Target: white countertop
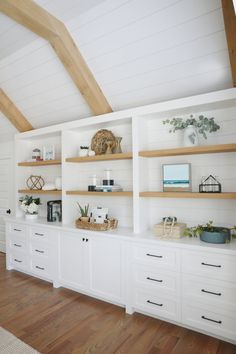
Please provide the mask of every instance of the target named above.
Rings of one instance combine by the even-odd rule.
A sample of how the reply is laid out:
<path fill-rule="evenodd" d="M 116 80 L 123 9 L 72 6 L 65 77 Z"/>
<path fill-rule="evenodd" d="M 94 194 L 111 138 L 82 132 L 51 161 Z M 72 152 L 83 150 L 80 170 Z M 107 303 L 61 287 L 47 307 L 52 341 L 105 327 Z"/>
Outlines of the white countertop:
<path fill-rule="evenodd" d="M 236 255 L 236 239 L 232 239 L 231 243 L 225 244 L 213 244 L 204 242 L 197 238 L 184 237 L 178 240 L 165 239 L 155 236 L 151 230 L 138 233 L 133 232 L 132 228 L 124 228 L 120 227 L 115 230 L 107 231 L 94 231 L 78 229 L 76 227 L 74 224 L 64 224 L 57 222 L 47 222 L 47 220 L 43 218 L 39 218 L 35 221 L 31 221 L 27 220 L 23 217 L 6 216 L 4 221 L 15 222 L 25 224 L 32 226 L 37 226 L 51 228 L 59 230 L 61 232 L 74 232 L 85 233 L 88 235 L 99 235 L 103 236 L 119 238 L 126 241 L 131 241 L 142 242 L 149 241 L 149 242 L 167 247 L 169 246 L 179 248 L 189 249 L 193 250 L 193 246 L 197 250 L 217 253 L 228 254 Z"/>

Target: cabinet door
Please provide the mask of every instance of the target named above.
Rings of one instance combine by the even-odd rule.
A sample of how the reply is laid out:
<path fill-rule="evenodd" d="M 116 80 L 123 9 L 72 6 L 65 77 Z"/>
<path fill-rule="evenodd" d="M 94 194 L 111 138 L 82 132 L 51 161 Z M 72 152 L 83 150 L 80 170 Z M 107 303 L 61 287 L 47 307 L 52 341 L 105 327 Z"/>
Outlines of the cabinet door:
<path fill-rule="evenodd" d="M 90 288 L 91 292 L 105 299 L 116 302 L 122 304 L 124 303 L 122 292 L 123 288 L 122 283 L 122 243 L 118 240 L 100 237 L 89 237 L 90 253 Z M 125 275 L 123 273 L 123 280 Z"/>
<path fill-rule="evenodd" d="M 60 235 L 60 241 L 59 274 L 59 281 L 60 283 L 76 289 L 87 290 L 89 282 L 88 255 L 89 255 L 88 248 L 88 242 L 86 242 L 86 238 L 82 236 L 77 233 L 64 233 Z"/>

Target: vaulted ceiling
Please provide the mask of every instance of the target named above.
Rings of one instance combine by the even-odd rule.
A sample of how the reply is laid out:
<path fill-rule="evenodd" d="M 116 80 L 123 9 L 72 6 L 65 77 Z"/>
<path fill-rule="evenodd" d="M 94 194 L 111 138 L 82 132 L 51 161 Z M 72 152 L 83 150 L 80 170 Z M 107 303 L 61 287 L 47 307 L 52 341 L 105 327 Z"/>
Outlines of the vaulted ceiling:
<path fill-rule="evenodd" d="M 70 0 L 35 0 L 38 4 L 65 23 L 94 76 L 114 111 L 140 105 L 232 87 L 232 79 L 221 5 L 221 0 Z M 4 15 L 0 13 L 0 86 L 35 128 L 91 116 L 92 112 L 48 42 Z M 16 131 L 1 113 L 0 118 L 0 141 L 7 138 Z"/>

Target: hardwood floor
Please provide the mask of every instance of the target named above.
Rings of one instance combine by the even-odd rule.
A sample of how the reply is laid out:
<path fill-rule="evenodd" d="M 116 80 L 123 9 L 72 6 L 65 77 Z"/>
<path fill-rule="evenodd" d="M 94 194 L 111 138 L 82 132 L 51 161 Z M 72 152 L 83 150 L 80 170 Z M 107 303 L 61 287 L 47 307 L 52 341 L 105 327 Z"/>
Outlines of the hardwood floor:
<path fill-rule="evenodd" d="M 15 271 L 5 271 L 5 255 L 0 252 L 0 325 L 28 344 L 42 353 L 59 354 L 75 353 L 98 354 L 208 354 L 236 354 L 236 346 L 218 340 L 168 323 L 139 314 L 135 314 L 131 316 L 125 314 L 124 309 L 77 293 L 66 289 L 53 289 L 51 284 Z"/>

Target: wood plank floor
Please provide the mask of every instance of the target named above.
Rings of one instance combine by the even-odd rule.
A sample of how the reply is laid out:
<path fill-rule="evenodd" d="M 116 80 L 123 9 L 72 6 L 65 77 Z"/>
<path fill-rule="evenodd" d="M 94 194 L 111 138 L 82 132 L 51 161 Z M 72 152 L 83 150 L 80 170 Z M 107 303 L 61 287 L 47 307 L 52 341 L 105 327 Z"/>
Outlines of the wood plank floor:
<path fill-rule="evenodd" d="M 168 323 L 139 314 L 135 314 L 131 316 L 125 314 L 124 309 L 65 289 L 53 289 L 51 284 L 15 271 L 5 271 L 5 256 L 0 252 L 0 325 L 37 350 L 42 353 L 59 354 L 75 353 L 98 354 L 220 354 L 236 354 L 236 346 L 218 340 Z"/>

